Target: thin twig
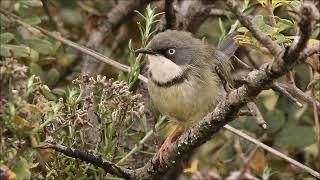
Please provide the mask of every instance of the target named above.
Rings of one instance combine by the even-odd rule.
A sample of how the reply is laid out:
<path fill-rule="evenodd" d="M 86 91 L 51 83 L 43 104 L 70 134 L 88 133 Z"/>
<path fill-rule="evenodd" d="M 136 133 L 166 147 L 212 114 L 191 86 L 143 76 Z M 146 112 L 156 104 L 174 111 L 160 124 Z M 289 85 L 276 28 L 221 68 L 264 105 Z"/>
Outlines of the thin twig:
<path fill-rule="evenodd" d="M 155 131 L 151 130 L 149 131 L 148 131 L 142 139 L 135 145 L 133 149 L 131 149 L 129 153 L 128 153 L 117 162 L 116 164 L 120 164 L 122 163 L 129 157 L 136 152 L 141 149 L 142 146 L 149 138 L 153 133 Z"/>
<path fill-rule="evenodd" d="M 175 27 L 175 23 L 176 19 L 175 14 L 173 8 L 173 0 L 165 0 L 165 13 L 166 25 L 166 29 L 173 29 L 171 28 Z"/>
<path fill-rule="evenodd" d="M 242 67 L 247 70 L 251 71 L 255 68 L 252 68 L 252 67 L 248 65 L 237 57 L 238 56 L 233 56 L 234 58 L 233 59 Z"/>
<path fill-rule="evenodd" d="M 301 61 L 304 59 L 296 58 L 301 56 L 296 56 L 294 59 L 285 59 L 284 63 L 278 63 L 278 68 L 276 73 L 271 72 L 267 73 L 265 69 L 254 70 L 248 74 L 248 83 L 228 93 L 226 98 L 220 102 L 212 113 L 210 113 L 186 132 L 181 136 L 172 144 L 168 148 L 164 156 L 165 163 L 161 164 L 156 160 L 152 159 L 147 162 L 142 168 L 137 169 L 131 174 L 131 170 L 127 170 L 124 172 L 130 172 L 130 179 L 150 179 L 157 177 L 165 172 L 170 168 L 181 160 L 183 155 L 190 153 L 196 148 L 211 138 L 212 134 L 216 133 L 224 126 L 233 132 L 237 130 L 225 124 L 231 122 L 236 116 L 241 107 L 248 103 L 262 91 L 266 85 L 270 84 L 273 80 L 283 75 L 295 65 L 297 61 Z M 320 174 L 313 170 L 296 161 L 249 136 L 244 134 L 240 137 L 246 137 L 246 139 L 259 145 L 268 151 L 273 153 L 302 169 L 308 172 L 314 176 L 320 179 Z M 289 54 L 295 51 L 289 51 L 287 56 L 283 56 L 286 58 L 291 58 L 293 55 Z M 312 14 L 305 12 L 313 21 Z M 127 177 L 126 173 L 119 177 Z M 110 167 L 109 162 L 105 166 Z M 98 164 L 102 162 L 104 161 L 99 161 Z M 310 24 L 314 22 L 310 22 Z"/>
<path fill-rule="evenodd" d="M 319 114 L 316 106 L 316 102 L 317 102 L 315 94 L 316 93 L 315 91 L 315 87 L 313 83 L 310 88 L 311 88 L 312 103 L 313 113 L 315 125 L 316 140 L 319 148 L 320 146 L 320 129 Z M 313 71 L 312 67 L 309 67 L 310 77 L 310 81 L 311 83 L 313 79 L 314 81 L 315 76 L 313 75 L 315 75 L 315 71 Z"/>
<path fill-rule="evenodd" d="M 106 18 L 100 19 L 98 27 L 91 32 L 85 47 L 91 48 L 89 49 L 97 50 L 101 45 L 106 36 L 107 35 L 117 29 L 122 24 L 130 18 L 135 10 L 140 9 L 144 5 L 152 1 L 153 0 L 128 0 L 124 1 L 121 1 L 123 2 L 117 4 L 106 14 Z M 98 73 L 97 69 L 102 66 L 105 66 L 99 62 L 95 61 L 95 58 L 92 58 L 92 56 L 88 56 L 85 52 L 83 58 L 83 65 L 81 70 L 82 74 L 89 74 L 94 75 Z"/>
<path fill-rule="evenodd" d="M 267 0 L 266 6 L 267 12 L 268 10 L 270 20 L 272 25 L 272 27 L 276 27 L 277 24 L 275 19 L 274 16 L 272 4 L 272 0 Z"/>
<path fill-rule="evenodd" d="M 270 52 L 276 57 L 279 57 L 282 51 L 282 48 L 267 35 L 261 31 L 258 27 L 256 27 L 248 17 L 244 15 L 234 0 L 226 0 L 226 3 L 227 5 L 237 18 L 243 26 L 244 26 L 248 29 L 249 29 L 253 36 L 262 44 L 266 47 L 267 47 Z"/>
<path fill-rule="evenodd" d="M 70 157 L 76 158 L 95 165 L 104 169 L 105 171 L 120 177 L 124 177 L 124 178 L 128 179 L 133 176 L 132 175 L 132 171 L 128 169 L 123 168 L 111 162 L 106 160 L 101 157 L 96 156 L 86 151 L 83 151 L 69 147 L 64 146 L 60 144 L 54 142 L 48 141 L 44 146 L 36 147 L 42 149 L 50 148 L 62 153 Z"/>
<path fill-rule="evenodd" d="M 94 51 L 81 45 L 71 41 L 58 35 L 52 33 L 38 26 L 29 25 L 19 20 L 17 16 L 12 16 L 5 10 L 0 8 L 0 12 L 8 16 L 14 17 L 15 18 L 14 20 L 24 26 L 34 28 L 38 30 L 44 34 L 61 42 L 82 52 L 95 58 L 100 61 L 110 65 L 118 69 L 123 71 L 128 72 L 130 71 L 130 67 L 126 65 L 124 65 L 116 61 L 115 61 L 108 57 Z M 139 75 L 138 78 L 144 82 L 148 82 L 147 78 L 141 75 Z"/>
<path fill-rule="evenodd" d="M 314 176 L 320 178 L 320 173 L 319 173 L 308 167 L 291 158 L 284 154 L 272 148 L 253 138 L 242 132 L 241 131 L 234 128 L 229 125 L 225 125 L 224 127 L 237 135 L 243 138 L 252 142 L 260 147 L 261 147 L 267 151 L 281 158 L 298 167 L 308 172 Z"/>
<path fill-rule="evenodd" d="M 313 101 L 312 97 L 308 95 L 304 92 L 295 86 L 283 84 L 284 83 L 277 83 L 279 86 L 287 91 L 292 95 L 295 97 L 296 97 L 301 100 L 308 103 L 308 104 L 313 105 Z M 315 103 L 318 110 L 319 112 L 320 110 L 320 103 L 319 101 L 315 101 L 317 102 Z"/>
<path fill-rule="evenodd" d="M 250 166 L 250 162 L 251 162 L 258 148 L 258 145 L 257 145 L 251 150 L 250 154 L 246 157 L 245 157 L 243 152 L 242 152 L 239 138 L 238 136 L 236 143 L 237 141 L 237 148 L 239 148 L 238 153 L 239 151 L 240 150 L 243 155 L 242 160 L 242 164 L 241 169 L 239 175 L 237 179 L 241 179 L 245 178 L 243 176 L 247 173 Z"/>
<path fill-rule="evenodd" d="M 250 51 L 246 48 L 243 48 L 244 52 L 245 50 L 246 56 L 247 58 L 250 63 L 253 67 L 255 69 L 259 69 L 259 65 L 255 62 L 249 54 Z"/>
<path fill-rule="evenodd" d="M 264 119 L 258 107 L 257 106 L 254 102 L 249 102 L 247 105 L 247 106 L 252 113 L 255 118 L 257 121 L 259 126 L 263 128 L 263 129 L 267 129 L 268 127 L 268 125 Z"/>
<path fill-rule="evenodd" d="M 303 106 L 297 99 L 277 82 L 274 82 L 271 86 L 272 90 L 273 90 L 280 93 L 281 94 L 288 98 L 290 102 L 291 102 L 297 106 L 297 107 L 302 108 Z"/>
<path fill-rule="evenodd" d="M 319 45 L 314 45 L 306 48 L 305 50 L 300 53 L 300 57 L 298 58 L 302 59 L 306 59 L 308 57 L 312 56 L 313 54 L 320 53 L 320 43 L 317 44 Z"/>
<path fill-rule="evenodd" d="M 49 7 L 48 5 L 48 1 L 46 0 L 41 0 L 41 1 L 43 5 L 43 7 L 48 17 L 50 22 L 55 28 L 56 29 L 58 29 L 58 27 L 57 23 L 54 19 L 51 12 Z"/>

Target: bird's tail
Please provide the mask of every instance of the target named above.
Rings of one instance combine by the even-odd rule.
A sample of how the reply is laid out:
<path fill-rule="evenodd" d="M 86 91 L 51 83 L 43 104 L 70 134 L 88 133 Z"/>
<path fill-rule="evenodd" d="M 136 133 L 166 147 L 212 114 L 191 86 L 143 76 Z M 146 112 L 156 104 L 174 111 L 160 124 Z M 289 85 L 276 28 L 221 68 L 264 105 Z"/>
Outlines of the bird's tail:
<path fill-rule="evenodd" d="M 235 41 L 234 39 L 237 34 L 237 32 L 233 31 L 235 32 L 232 32 L 226 35 L 219 45 L 218 48 L 220 51 L 224 53 L 228 60 L 229 59 L 232 57 L 239 46 L 238 45 Z"/>

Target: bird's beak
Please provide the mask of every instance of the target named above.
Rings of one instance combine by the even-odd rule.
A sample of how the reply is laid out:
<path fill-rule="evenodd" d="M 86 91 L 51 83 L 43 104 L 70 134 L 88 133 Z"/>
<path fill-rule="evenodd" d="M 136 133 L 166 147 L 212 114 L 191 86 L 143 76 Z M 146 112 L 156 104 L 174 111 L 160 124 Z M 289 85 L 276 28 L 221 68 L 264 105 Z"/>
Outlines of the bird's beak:
<path fill-rule="evenodd" d="M 139 53 L 150 54 L 155 54 L 157 53 L 150 48 L 141 48 L 136 50 L 135 49 L 135 53 Z"/>

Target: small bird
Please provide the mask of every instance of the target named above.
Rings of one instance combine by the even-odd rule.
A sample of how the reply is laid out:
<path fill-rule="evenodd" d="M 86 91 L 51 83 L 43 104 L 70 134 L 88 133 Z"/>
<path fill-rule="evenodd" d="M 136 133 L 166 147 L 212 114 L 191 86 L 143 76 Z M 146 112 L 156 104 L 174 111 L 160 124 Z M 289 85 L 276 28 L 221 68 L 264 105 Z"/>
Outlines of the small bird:
<path fill-rule="evenodd" d="M 163 154 L 169 145 L 189 127 L 195 122 L 200 120 L 216 106 L 221 98 L 226 94 L 223 83 L 219 75 L 219 72 L 226 80 L 230 80 L 230 65 L 228 59 L 234 52 L 237 47 L 231 37 L 220 46 L 225 53 L 211 47 L 200 40 L 193 37 L 191 33 L 173 30 L 168 30 L 154 36 L 147 47 L 135 50 L 138 53 L 143 53 L 147 54 L 148 62 L 148 89 L 153 105 L 163 114 L 169 117 L 169 119 L 175 122 L 176 126 L 170 131 L 168 136 L 160 148 L 156 156 L 162 163 L 163 158 Z"/>

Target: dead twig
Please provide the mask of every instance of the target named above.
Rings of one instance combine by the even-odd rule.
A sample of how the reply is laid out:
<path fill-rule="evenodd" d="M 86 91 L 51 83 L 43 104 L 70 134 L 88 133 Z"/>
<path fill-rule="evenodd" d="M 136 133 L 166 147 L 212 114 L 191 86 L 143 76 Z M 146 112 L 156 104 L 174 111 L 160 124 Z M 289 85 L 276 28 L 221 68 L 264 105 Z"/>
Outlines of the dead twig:
<path fill-rule="evenodd" d="M 41 1 L 43 5 L 43 7 L 49 19 L 49 22 L 53 25 L 55 29 L 58 29 L 59 27 L 57 24 L 57 23 L 54 19 L 51 12 L 49 7 L 48 5 L 48 1 L 46 0 L 41 0 Z"/>
<path fill-rule="evenodd" d="M 64 154 L 70 157 L 76 158 L 90 163 L 98 166 L 104 169 L 105 171 L 115 175 L 121 177 L 128 179 L 133 176 L 132 175 L 132 171 L 121 167 L 111 162 L 106 160 L 101 157 L 96 156 L 88 152 L 68 147 L 62 145 L 51 141 L 47 141 L 45 145 L 36 148 L 41 149 L 45 149 L 49 148 Z"/>
<path fill-rule="evenodd" d="M 304 106 L 296 99 L 298 98 L 296 98 L 283 87 L 277 82 L 274 82 L 271 86 L 272 90 L 273 90 L 280 93 L 282 95 L 283 95 L 288 98 L 288 100 L 297 106 L 297 107 L 301 108 Z"/>
<path fill-rule="evenodd" d="M 253 102 L 249 102 L 247 105 L 247 106 L 257 121 L 259 126 L 264 129 L 267 129 L 268 127 L 268 125 L 264 119 L 259 109 L 255 103 Z"/>
<path fill-rule="evenodd" d="M 165 0 L 165 14 L 166 24 L 165 28 L 168 29 L 173 29 L 171 28 L 175 27 L 175 23 L 176 19 L 173 7 L 173 0 Z"/>
<path fill-rule="evenodd" d="M 313 105 L 313 101 L 312 97 L 301 90 L 295 86 L 283 84 L 284 83 L 277 83 L 278 86 L 284 89 L 292 95 L 297 98 L 303 101 L 309 103 L 307 104 Z M 319 112 L 320 110 L 320 102 L 318 101 L 316 101 L 315 104 L 318 110 Z"/>

